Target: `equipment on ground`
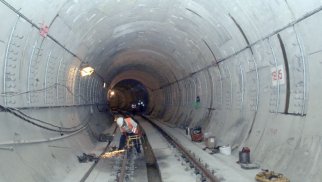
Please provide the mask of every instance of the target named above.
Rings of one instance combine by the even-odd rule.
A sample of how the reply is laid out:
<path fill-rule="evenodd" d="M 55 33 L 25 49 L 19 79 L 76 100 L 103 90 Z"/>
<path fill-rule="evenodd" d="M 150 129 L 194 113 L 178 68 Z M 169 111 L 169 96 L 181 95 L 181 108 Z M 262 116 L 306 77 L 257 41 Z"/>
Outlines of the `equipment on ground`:
<path fill-rule="evenodd" d="M 210 149 L 214 149 L 216 146 L 216 140 L 215 136 L 209 136 L 209 137 L 205 139 L 205 143 L 206 147 Z"/>
<path fill-rule="evenodd" d="M 89 154 L 83 153 L 83 155 L 81 156 L 77 156 L 79 162 L 81 163 L 92 162 L 92 161 L 97 162 L 98 158 L 96 155 L 97 154 Z"/>
<path fill-rule="evenodd" d="M 241 168 L 246 169 L 259 169 L 260 167 L 260 165 L 256 163 L 252 163 L 244 164 L 242 163 L 240 164 Z"/>
<path fill-rule="evenodd" d="M 134 146 L 134 140 L 137 140 L 139 143 L 139 141 L 141 138 L 142 137 L 138 135 L 134 135 L 132 136 L 128 136 L 127 139 L 125 149 L 120 150 L 116 150 L 116 147 L 112 147 L 112 151 L 107 152 L 101 155 L 100 158 L 111 158 L 115 156 L 117 156 L 123 153 L 127 150 Z"/>
<path fill-rule="evenodd" d="M 197 127 L 195 128 L 194 128 L 190 130 L 191 140 L 195 142 L 202 142 L 203 138 L 203 135 L 201 127 Z"/>
<path fill-rule="evenodd" d="M 284 176 L 284 175 L 280 173 L 276 173 L 273 171 L 263 170 L 263 171 L 258 173 L 257 175 L 256 173 L 256 178 L 255 176 L 256 181 L 261 182 L 290 182 L 290 180 Z"/>
<path fill-rule="evenodd" d="M 133 136 L 128 136 L 127 139 L 126 148 L 129 148 L 134 146 L 134 142 L 132 141 L 137 140 L 135 141 L 139 142 L 141 138 L 141 136 L 137 135 L 131 135 Z"/>
<path fill-rule="evenodd" d="M 241 152 L 240 150 L 239 153 L 239 163 L 244 164 L 249 164 L 250 162 L 250 149 L 247 147 L 243 147 Z"/>

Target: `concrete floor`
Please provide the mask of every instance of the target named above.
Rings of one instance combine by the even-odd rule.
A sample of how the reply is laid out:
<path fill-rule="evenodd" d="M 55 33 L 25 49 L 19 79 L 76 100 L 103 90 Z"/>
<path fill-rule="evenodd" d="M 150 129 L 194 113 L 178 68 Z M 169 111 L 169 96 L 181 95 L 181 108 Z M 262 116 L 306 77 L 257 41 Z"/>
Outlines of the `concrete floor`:
<path fill-rule="evenodd" d="M 199 143 L 191 142 L 190 137 L 185 134 L 185 130 L 177 128 L 170 127 L 165 123 L 160 120 L 155 120 L 157 125 L 159 126 L 167 132 L 178 142 L 194 153 L 203 162 L 208 164 L 209 168 L 214 170 L 217 177 L 221 180 L 229 182 L 246 182 L 255 181 L 255 175 L 260 171 L 259 169 L 247 170 L 241 168 L 239 164 L 237 164 L 238 158 L 234 155 L 228 156 L 220 153 L 212 154 L 208 151 L 202 150 L 206 145 L 203 143 Z M 163 182 L 173 182 L 184 181 L 191 182 L 200 180 L 200 175 L 195 175 L 194 170 L 189 167 L 189 164 L 185 163 L 177 149 L 170 145 L 162 135 L 148 122 L 140 117 L 135 117 L 139 122 L 145 131 L 157 161 Z M 87 182 L 115 181 L 117 172 L 122 162 L 122 156 L 105 159 L 101 159 L 85 181 Z M 137 156 L 136 151 L 129 161 L 135 169 L 129 176 L 129 181 L 138 182 L 136 181 L 144 182 L 148 181 L 147 178 L 146 164 L 143 155 Z M 91 166 L 94 163 L 90 162 L 88 163 L 81 163 L 71 171 L 64 181 L 79 181 Z M 103 151 L 107 143 L 101 142 L 92 150 L 87 153 L 94 153 L 98 155 Z M 118 130 L 111 145 L 112 146 L 118 146 L 118 141 L 120 134 Z M 105 133 L 111 133 L 114 128 L 113 124 Z"/>
<path fill-rule="evenodd" d="M 185 130 L 177 128 L 170 127 L 165 123 L 162 122 L 162 120 L 155 120 L 157 125 L 167 132 L 177 141 L 181 143 L 186 149 L 190 150 L 205 163 L 209 165 L 210 169 L 214 169 L 216 175 L 219 179 L 230 182 L 246 182 L 255 181 L 255 175 L 261 170 L 257 169 L 247 170 L 241 168 L 239 164 L 235 163 L 240 159 L 235 155 L 229 155 L 229 156 L 219 153 L 210 155 L 209 152 L 202 150 L 205 146 L 205 143 L 199 143 L 191 142 L 190 136 L 185 135 Z M 178 173 L 172 173 L 174 176 Z M 159 141 L 158 143 L 154 145 L 159 145 Z M 170 156 L 174 157 L 173 154 Z M 154 120 L 153 118 L 150 119 Z"/>
<path fill-rule="evenodd" d="M 114 182 L 116 179 L 117 172 L 120 168 L 122 164 L 123 155 L 119 155 L 111 158 L 101 158 L 95 167 L 86 179 L 85 182 L 103 182 L 101 181 L 110 182 Z M 146 164 L 144 158 L 144 153 L 138 155 L 134 150 L 128 161 L 128 165 L 127 169 L 131 172 L 125 173 L 129 175 L 128 181 L 134 181 L 147 182 L 147 177 Z M 76 181 L 81 181 L 86 172 L 90 169 L 94 162 L 88 162 L 86 163 L 81 163 L 72 169 L 70 173 L 64 180 L 65 182 Z M 108 142 L 98 142 L 95 148 L 89 151 L 83 151 L 86 153 L 92 153 L 98 156 L 103 152 Z M 114 139 L 109 146 L 118 146 L 119 142 L 120 132 L 117 128 L 117 132 L 115 134 Z M 114 123 L 110 128 L 102 133 L 112 133 L 115 127 Z"/>

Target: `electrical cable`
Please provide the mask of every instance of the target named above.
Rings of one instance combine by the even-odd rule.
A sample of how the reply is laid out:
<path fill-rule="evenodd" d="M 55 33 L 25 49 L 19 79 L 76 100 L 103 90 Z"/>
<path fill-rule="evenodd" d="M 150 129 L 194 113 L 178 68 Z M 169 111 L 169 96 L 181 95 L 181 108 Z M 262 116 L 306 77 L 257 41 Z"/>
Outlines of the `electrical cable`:
<path fill-rule="evenodd" d="M 101 112 L 107 112 L 108 110 L 108 104 L 98 104 L 97 102 L 96 106 L 98 111 Z M 99 105 L 101 105 L 106 106 L 102 108 L 104 109 L 99 109 Z"/>
<path fill-rule="evenodd" d="M 42 92 L 52 88 L 56 88 L 56 86 L 60 86 L 66 88 L 66 89 L 72 96 L 76 97 L 78 96 L 86 102 L 88 102 L 88 101 L 84 96 L 79 94 L 79 95 L 74 94 L 72 90 L 65 85 L 59 83 L 55 83 L 47 87 L 41 89 L 37 89 L 28 91 L 20 92 L 8 92 L 0 93 L 0 96 L 5 97 L 12 97 L 25 94 L 31 93 Z"/>
<path fill-rule="evenodd" d="M 88 123 L 84 124 L 83 122 L 75 126 L 69 127 L 63 127 L 55 125 L 50 123 L 30 116 L 24 113 L 18 109 L 17 108 L 7 107 L 0 105 L 0 110 L 7 112 L 27 122 L 36 126 L 47 130 L 52 131 L 63 133 L 67 133 L 74 132 L 78 131 L 88 125 Z M 49 86 L 45 88 L 32 90 L 23 92 L 10 92 L 0 93 L 0 96 L 5 97 L 12 97 L 25 94 L 32 93 L 41 92 L 45 91 L 49 89 L 55 88 L 58 86 L 64 87 L 72 96 L 76 97 L 78 96 L 86 102 L 90 102 L 88 100 L 81 95 L 75 95 L 70 88 L 69 88 L 65 85 L 57 83 L 54 84 Z M 47 125 L 52 127 L 43 126 Z M 98 105 L 97 108 L 99 110 Z"/>
<path fill-rule="evenodd" d="M 83 124 L 81 124 L 71 127 L 63 127 L 52 124 L 42 120 L 40 120 L 36 118 L 34 118 L 30 116 L 15 108 L 6 107 L 8 108 L 18 112 L 19 114 L 23 115 L 23 116 L 28 118 L 39 122 L 45 124 L 61 129 L 71 129 L 79 127 L 81 125 Z"/>
<path fill-rule="evenodd" d="M 13 97 L 19 95 L 28 94 L 26 93 L 41 92 L 47 90 L 56 86 L 57 85 L 56 83 L 52 85 L 45 88 L 32 90 L 23 92 L 9 92 L 1 93 L 0 96 L 5 97 Z"/>
<path fill-rule="evenodd" d="M 40 124 L 36 123 L 36 122 L 29 119 L 26 117 L 31 117 L 29 116 L 25 117 L 21 115 L 14 111 L 16 111 L 16 110 L 11 108 L 5 107 L 1 105 L 0 104 L 0 109 L 13 115 L 33 125 L 41 128 L 47 130 L 62 133 L 70 133 L 78 131 L 87 126 L 90 123 L 86 122 L 85 124 L 77 125 L 82 127 L 73 130 L 67 129 L 65 128 L 64 130 L 63 128 L 58 126 L 58 127 L 58 129 L 56 129 L 44 126 Z M 52 125 L 51 124 L 40 120 L 37 122 L 42 121 L 40 122 Z M 74 128 L 76 127 L 72 127 L 70 128 Z M 56 127 L 57 127 L 57 126 L 53 125 Z"/>

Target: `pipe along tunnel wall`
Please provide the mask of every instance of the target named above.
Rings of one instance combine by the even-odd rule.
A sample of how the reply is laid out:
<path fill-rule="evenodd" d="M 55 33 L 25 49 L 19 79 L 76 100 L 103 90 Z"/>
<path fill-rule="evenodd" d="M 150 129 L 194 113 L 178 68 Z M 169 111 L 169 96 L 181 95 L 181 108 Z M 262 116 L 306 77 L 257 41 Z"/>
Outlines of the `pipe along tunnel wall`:
<path fill-rule="evenodd" d="M 282 172 L 293 181 L 321 181 L 322 159 L 321 99 L 322 81 L 320 74 L 322 68 L 321 55 L 322 41 L 321 30 L 322 24 L 321 1 L 314 0 L 272 1 L 266 0 L 194 1 L 164 0 L 112 1 L 58 0 L 54 1 L 30 0 L 23 1 L 7 0 L 0 0 L 0 61 L 1 88 L 0 157 L 3 164 L 0 168 L 1 181 L 59 181 L 65 177 L 77 163 L 75 156 L 79 151 L 92 148 L 96 142 L 87 127 L 86 122 L 96 134 L 100 132 L 112 121 L 110 115 L 97 109 L 96 104 L 104 106 L 107 102 L 107 92 L 121 80 L 134 79 L 145 85 L 149 96 L 149 104 L 147 110 L 152 116 L 181 127 L 199 125 L 215 135 L 219 145 L 231 144 L 234 156 L 243 145 L 250 147 L 253 161 L 259 162 L 262 167 Z M 47 130 L 26 122 L 12 114 L 19 112 L 13 108 L 22 108 L 25 114 L 48 122 L 56 126 L 47 126 Z M 80 77 L 79 70 L 87 64 L 95 68 L 95 73 L 87 77 Z M 60 126 L 66 128 L 67 132 L 51 131 L 48 128 L 61 130 Z M 21 143 L 35 140 L 44 142 L 28 144 Z M 50 142 L 42 141 L 55 137 L 59 139 Z M 64 137 L 73 131 L 78 132 L 70 136 Z"/>

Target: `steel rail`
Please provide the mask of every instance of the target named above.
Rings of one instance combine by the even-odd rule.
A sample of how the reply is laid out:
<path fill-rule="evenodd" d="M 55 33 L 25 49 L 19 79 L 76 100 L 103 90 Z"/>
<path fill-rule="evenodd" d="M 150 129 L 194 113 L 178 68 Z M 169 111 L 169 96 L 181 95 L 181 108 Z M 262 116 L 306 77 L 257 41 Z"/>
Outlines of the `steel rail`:
<path fill-rule="evenodd" d="M 120 182 L 124 182 L 126 167 L 127 163 L 128 159 L 127 161 L 128 155 L 127 151 L 126 149 L 123 155 L 123 160 L 121 169 L 120 176 L 117 176 L 117 181 Z"/>
<path fill-rule="evenodd" d="M 113 140 L 110 140 L 107 145 L 103 151 L 98 157 L 98 158 L 92 165 L 82 178 L 80 181 L 81 182 L 85 182 L 88 177 L 96 166 L 100 160 L 102 155 L 106 152 L 110 145 L 112 141 Z M 113 136 L 115 134 L 117 127 L 116 125 L 113 132 Z"/>
<path fill-rule="evenodd" d="M 188 158 L 191 163 L 193 163 L 195 168 L 198 169 L 199 173 L 200 171 L 202 175 L 203 176 L 212 182 L 219 182 L 220 180 L 204 165 L 200 162 L 200 159 L 197 159 L 191 152 L 184 148 L 180 143 L 176 141 L 165 131 L 159 126 L 153 122 L 153 121 L 146 117 L 142 115 L 141 116 L 142 118 L 150 122 L 154 127 L 158 129 L 163 136 L 171 143 L 175 145 L 177 149 L 181 152 Z"/>

